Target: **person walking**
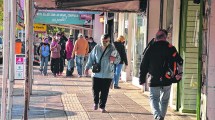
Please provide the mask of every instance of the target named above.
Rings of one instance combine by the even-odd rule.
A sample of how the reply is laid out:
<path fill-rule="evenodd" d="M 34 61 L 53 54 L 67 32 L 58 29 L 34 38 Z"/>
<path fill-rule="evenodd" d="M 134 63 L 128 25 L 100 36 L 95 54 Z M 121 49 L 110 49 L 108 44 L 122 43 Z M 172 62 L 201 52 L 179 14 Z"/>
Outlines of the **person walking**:
<path fill-rule="evenodd" d="M 59 42 L 58 44 L 61 46 L 60 55 L 60 59 L 59 64 L 60 62 L 59 69 L 59 73 L 56 74 L 60 76 L 61 76 L 64 70 L 65 61 L 66 55 L 65 47 L 66 45 L 67 38 L 65 37 L 63 31 L 62 33 L 58 33 L 57 36 L 57 38 Z"/>
<path fill-rule="evenodd" d="M 66 58 L 68 62 L 67 67 L 66 76 L 72 76 L 72 74 L 74 70 L 74 58 L 73 60 L 71 56 L 72 56 L 73 49 L 74 47 L 73 41 L 74 39 L 72 35 L 70 35 L 70 37 L 68 41 L 66 43 Z"/>
<path fill-rule="evenodd" d="M 54 77 L 56 77 L 56 76 L 59 72 L 59 67 L 60 57 L 60 53 L 61 47 L 58 43 L 58 40 L 55 38 L 53 38 L 53 42 L 52 42 L 50 47 L 51 51 L 51 70 L 53 74 Z"/>
<path fill-rule="evenodd" d="M 88 40 L 89 49 L 88 53 L 90 53 L 97 44 L 91 36 Z"/>
<path fill-rule="evenodd" d="M 146 48 L 148 49 L 144 51 L 143 57 L 140 68 L 140 75 L 139 79 L 140 85 L 144 85 L 146 81 L 146 75 L 148 76 L 147 78 L 149 85 L 150 100 L 150 104 L 154 118 L 156 120 L 164 120 L 167 111 L 170 94 L 171 86 L 172 82 L 169 80 L 163 80 L 162 77 L 164 76 L 165 72 L 165 65 L 167 61 L 167 59 L 171 57 L 173 53 L 177 53 L 177 51 L 174 46 L 173 46 L 168 42 L 166 41 L 167 35 L 167 31 L 163 29 L 161 29 L 156 33 L 156 37 L 149 47 Z M 180 80 L 182 76 L 178 75 L 176 77 L 177 80 Z"/>
<path fill-rule="evenodd" d="M 41 59 L 40 67 L 41 75 L 42 73 L 45 77 L 47 74 L 47 69 L 48 63 L 50 52 L 50 47 L 48 42 L 48 38 L 45 38 L 44 41 L 43 45 L 40 47 Z"/>
<path fill-rule="evenodd" d="M 114 75 L 113 81 L 114 87 L 114 89 L 119 89 L 122 87 L 119 87 L 119 80 L 122 68 L 124 63 L 125 63 L 126 67 L 128 65 L 127 56 L 125 50 L 124 44 L 123 44 L 125 41 L 124 35 L 123 37 L 122 35 L 118 37 L 116 42 L 114 42 L 114 44 L 121 58 L 121 60 L 119 64 L 115 64 Z"/>
<path fill-rule="evenodd" d="M 75 42 L 75 43 L 72 55 L 72 60 L 75 56 L 75 60 L 78 73 L 78 77 L 82 77 L 83 71 L 82 72 L 84 61 L 85 56 L 87 56 L 89 48 L 87 40 L 84 38 L 83 34 L 80 34 L 79 32 L 78 38 Z"/>
<path fill-rule="evenodd" d="M 89 73 L 89 69 L 96 63 L 100 64 L 100 71 L 92 74 L 92 86 L 94 101 L 94 110 L 97 110 L 98 108 L 99 107 L 102 113 L 106 112 L 106 109 L 105 109 L 108 96 L 109 92 L 109 88 L 111 83 L 114 76 L 114 64 L 119 64 L 120 60 L 120 56 L 115 48 L 111 43 L 110 45 L 110 37 L 106 34 L 105 34 L 101 36 L 101 44 L 96 45 L 94 49 L 91 52 L 88 59 L 87 63 L 85 67 L 85 74 L 88 75 Z"/>

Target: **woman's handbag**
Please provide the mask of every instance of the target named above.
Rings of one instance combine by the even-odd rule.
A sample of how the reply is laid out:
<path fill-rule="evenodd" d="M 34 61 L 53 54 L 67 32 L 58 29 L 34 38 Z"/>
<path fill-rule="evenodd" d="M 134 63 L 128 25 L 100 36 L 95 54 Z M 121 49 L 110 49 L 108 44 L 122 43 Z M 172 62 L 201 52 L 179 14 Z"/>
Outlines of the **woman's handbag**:
<path fill-rule="evenodd" d="M 97 73 L 100 72 L 101 68 L 101 60 L 105 52 L 108 47 L 109 46 L 107 46 L 102 54 L 101 59 L 100 57 L 99 63 L 97 63 L 95 62 L 92 66 L 92 71 L 93 73 Z"/>

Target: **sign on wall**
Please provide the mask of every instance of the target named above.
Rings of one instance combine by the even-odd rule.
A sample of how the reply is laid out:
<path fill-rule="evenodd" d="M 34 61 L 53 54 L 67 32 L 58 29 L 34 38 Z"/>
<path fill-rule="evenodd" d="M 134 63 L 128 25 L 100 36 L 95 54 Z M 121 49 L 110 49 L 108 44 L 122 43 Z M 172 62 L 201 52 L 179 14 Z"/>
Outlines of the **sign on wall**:
<path fill-rule="evenodd" d="M 34 31 L 37 32 L 46 32 L 47 30 L 47 25 L 43 24 L 34 24 Z"/>
<path fill-rule="evenodd" d="M 47 25 L 43 24 L 34 24 L 33 27 L 35 28 L 33 28 L 35 32 L 46 32 L 47 30 Z M 17 31 L 18 30 L 24 30 L 24 28 L 18 24 L 16 26 Z M 22 24 L 23 26 L 25 25 L 23 24 Z"/>
<path fill-rule="evenodd" d="M 24 79 L 25 73 L 25 55 L 23 54 L 16 54 L 15 57 L 15 79 Z"/>

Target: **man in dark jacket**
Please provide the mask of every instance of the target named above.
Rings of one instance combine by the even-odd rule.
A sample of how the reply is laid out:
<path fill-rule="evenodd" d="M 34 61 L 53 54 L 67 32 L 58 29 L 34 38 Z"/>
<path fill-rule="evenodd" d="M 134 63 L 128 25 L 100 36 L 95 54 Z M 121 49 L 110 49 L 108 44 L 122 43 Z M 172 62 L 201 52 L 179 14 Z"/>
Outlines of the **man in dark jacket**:
<path fill-rule="evenodd" d="M 125 48 L 123 42 L 124 44 L 125 40 L 124 36 L 120 36 L 118 37 L 116 42 L 114 42 L 114 44 L 121 58 L 121 60 L 119 64 L 115 64 L 114 78 L 113 79 L 114 89 L 120 89 L 119 85 L 118 85 L 121 72 L 123 64 L 125 63 L 126 67 L 128 65 L 126 51 L 125 53 Z"/>
<path fill-rule="evenodd" d="M 93 39 L 91 36 L 88 40 L 89 50 L 88 54 L 89 53 L 90 53 L 97 44 Z"/>
<path fill-rule="evenodd" d="M 150 103 L 154 117 L 154 119 L 159 120 L 164 120 L 167 110 L 171 87 L 172 81 L 162 80 L 162 76 L 164 75 L 165 71 L 165 65 L 168 58 L 170 58 L 173 53 L 177 52 L 177 51 L 174 46 L 173 46 L 166 41 L 167 35 L 167 31 L 163 29 L 157 32 L 156 37 L 149 47 L 146 48 L 148 49 L 144 51 L 143 57 L 140 68 L 140 79 L 139 77 L 140 85 L 144 85 L 146 81 L 146 75 L 148 74 L 147 80 L 148 80 L 149 85 L 150 99 Z M 181 79 L 181 76 L 177 75 L 176 78 L 177 80 Z"/>
<path fill-rule="evenodd" d="M 59 43 L 57 43 L 61 46 L 60 57 L 60 63 L 59 68 L 60 66 L 59 70 L 59 74 L 57 75 L 62 75 L 62 74 L 64 70 L 65 61 L 66 57 L 66 50 L 65 52 L 66 41 L 69 40 L 65 37 L 63 31 L 62 33 L 58 33 L 57 36 L 58 41 L 59 39 Z"/>

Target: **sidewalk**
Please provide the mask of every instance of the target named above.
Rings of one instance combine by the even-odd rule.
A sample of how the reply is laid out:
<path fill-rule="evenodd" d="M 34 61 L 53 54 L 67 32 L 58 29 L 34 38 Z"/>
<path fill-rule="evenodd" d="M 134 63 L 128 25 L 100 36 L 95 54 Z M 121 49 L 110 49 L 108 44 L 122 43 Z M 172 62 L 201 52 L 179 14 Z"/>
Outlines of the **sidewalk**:
<path fill-rule="evenodd" d="M 121 89 L 111 89 L 109 95 L 106 108 L 108 112 L 106 113 L 101 113 L 99 110 L 95 111 L 93 109 L 93 101 L 91 87 L 91 78 L 81 77 L 83 78 L 77 78 L 77 75 L 66 79 L 65 75 L 55 78 L 50 74 L 48 76 L 44 76 L 40 75 L 38 69 L 34 69 L 34 77 L 33 94 L 31 95 L 29 115 L 29 119 L 40 120 L 112 120 L 110 119 L 119 120 L 153 120 L 153 116 L 151 115 L 150 110 L 149 100 L 147 96 L 140 93 L 140 89 L 134 86 L 129 83 L 120 82 Z M 22 119 L 24 103 L 23 92 L 23 80 L 15 81 L 15 86 L 12 115 L 12 119 L 17 120 Z M 184 115 L 174 112 L 169 109 L 165 120 L 196 120 L 195 115 Z"/>

